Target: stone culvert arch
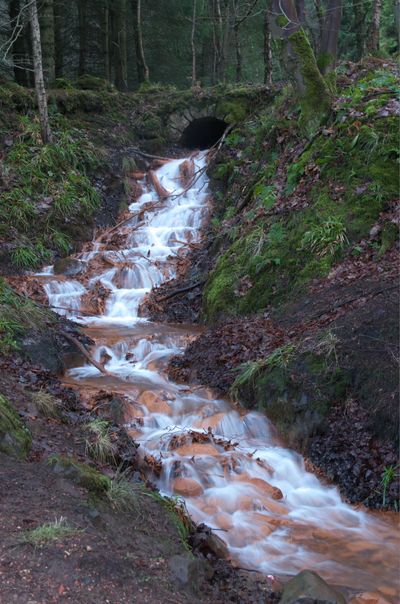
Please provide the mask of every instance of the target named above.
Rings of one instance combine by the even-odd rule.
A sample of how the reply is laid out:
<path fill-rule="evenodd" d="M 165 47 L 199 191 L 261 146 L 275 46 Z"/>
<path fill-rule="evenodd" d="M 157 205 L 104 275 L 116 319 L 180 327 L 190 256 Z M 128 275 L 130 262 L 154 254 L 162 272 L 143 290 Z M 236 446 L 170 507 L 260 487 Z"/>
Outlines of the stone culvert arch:
<path fill-rule="evenodd" d="M 134 120 L 134 133 L 140 141 L 140 145 L 145 151 L 160 153 L 168 145 L 177 145 L 191 149 L 198 148 L 208 148 L 218 140 L 229 125 L 243 121 L 251 113 L 259 107 L 267 105 L 273 98 L 274 94 L 272 90 L 265 87 L 243 87 L 236 90 L 204 90 L 199 93 L 188 91 L 166 92 L 163 96 L 156 94 L 149 96 L 141 107 L 136 108 Z"/>

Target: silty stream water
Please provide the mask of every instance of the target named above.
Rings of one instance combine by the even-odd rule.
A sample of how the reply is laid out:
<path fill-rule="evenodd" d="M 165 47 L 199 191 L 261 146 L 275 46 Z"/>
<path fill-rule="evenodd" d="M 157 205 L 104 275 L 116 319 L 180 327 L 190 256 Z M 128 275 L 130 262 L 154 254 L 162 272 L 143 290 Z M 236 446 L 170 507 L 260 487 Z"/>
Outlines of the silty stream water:
<path fill-rule="evenodd" d="M 378 591 L 390 601 L 395 601 L 398 585 L 397 535 L 393 525 L 343 502 L 336 488 L 324 485 L 306 469 L 302 457 L 285 447 L 277 440 L 270 422 L 261 413 L 240 411 L 228 401 L 215 398 L 208 389 L 175 384 L 166 377 L 165 369 L 170 356 L 181 352 L 198 328 L 188 326 L 158 325 L 138 316 L 139 304 L 150 289 L 175 276 L 177 257 L 184 255 L 188 243 L 198 241 L 209 212 L 210 195 L 206 172 L 207 152 L 201 152 L 190 157 L 170 161 L 156 171 L 157 179 L 171 195 L 159 203 L 153 186 L 142 180 L 143 195 L 129 207 L 133 218 L 114 233 L 124 243 L 120 249 L 99 242 L 92 244 L 90 251 L 79 255 L 86 268 L 86 276 L 69 279 L 54 275 L 52 266 L 40 274 L 50 305 L 84 325 L 86 333 L 97 343 L 91 353 L 97 360 L 104 361 L 109 375 L 103 375 L 91 364 L 70 368 L 65 379 L 81 387 L 122 393 L 132 402 L 125 420 L 128 431 L 140 445 L 139 453 L 162 459 L 161 475 L 152 477 L 163 493 L 183 495 L 188 510 L 194 520 L 220 530 L 218 534 L 227 544 L 233 561 L 244 567 L 281 575 L 294 574 L 304 568 L 311 568 L 332 583 L 366 591 Z M 110 291 L 103 314 L 81 316 L 82 299 L 100 285 Z M 194 164 L 196 174 L 189 187 L 181 180 L 184 161 Z"/>

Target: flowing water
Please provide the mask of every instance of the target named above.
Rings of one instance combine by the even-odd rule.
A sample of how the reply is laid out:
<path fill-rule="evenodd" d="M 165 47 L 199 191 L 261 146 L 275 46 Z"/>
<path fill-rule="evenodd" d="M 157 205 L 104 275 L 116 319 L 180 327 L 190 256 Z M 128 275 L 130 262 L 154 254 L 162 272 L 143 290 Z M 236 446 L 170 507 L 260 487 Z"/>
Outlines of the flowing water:
<path fill-rule="evenodd" d="M 70 368 L 66 380 L 94 393 L 101 389 L 122 394 L 128 402 L 125 414 L 126 428 L 140 446 L 141 455 L 161 462 L 151 476 L 163 493 L 183 496 L 192 518 L 216 529 L 228 546 L 233 561 L 243 567 L 281 575 L 294 574 L 304 568 L 312 568 L 332 583 L 364 591 L 378 591 L 391 602 L 396 600 L 398 569 L 396 530 L 393 525 L 344 503 L 336 488 L 322 484 L 312 473 L 306 471 L 302 457 L 282 446 L 265 416 L 255 412 L 241 412 L 228 401 L 215 398 L 208 389 L 175 384 L 167 378 L 165 371 L 170 356 L 181 352 L 198 328 L 155 324 L 138 317 L 138 308 L 146 293 L 175 274 L 177 265 L 186 253 L 185 243 L 198 241 L 209 210 L 208 180 L 205 172 L 206 152 L 191 157 L 197 171 L 190 187 L 185 186 L 181 176 L 184 159 L 170 161 L 156 171 L 160 184 L 172 194 L 160 203 L 153 187 L 142 180 L 143 194 L 129 209 L 133 217 L 109 236 L 91 246 L 91 250 L 78 256 L 85 266 L 84 273 L 71 280 L 54 275 L 51 266 L 41 274 L 50 305 L 84 325 L 86 333 L 97 343 L 92 351 L 95 359 L 104 363 L 109 375 L 103 375 L 91 364 Z M 101 310 L 95 313 L 86 300 L 104 290 L 108 296 Z"/>

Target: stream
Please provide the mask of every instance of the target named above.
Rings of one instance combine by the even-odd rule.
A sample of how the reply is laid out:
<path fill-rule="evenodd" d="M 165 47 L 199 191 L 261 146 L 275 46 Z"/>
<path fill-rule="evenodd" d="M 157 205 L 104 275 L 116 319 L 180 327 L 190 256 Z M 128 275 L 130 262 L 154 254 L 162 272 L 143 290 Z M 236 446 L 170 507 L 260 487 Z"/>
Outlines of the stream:
<path fill-rule="evenodd" d="M 128 401 L 124 420 L 127 431 L 139 445 L 138 453 L 161 462 L 149 477 L 164 494 L 181 496 L 192 518 L 214 528 L 227 545 L 233 562 L 242 567 L 280 576 L 293 575 L 305 568 L 313 569 L 329 582 L 356 591 L 373 591 L 392 602 L 396 601 L 398 574 L 397 539 L 395 526 L 379 514 L 371 514 L 343 502 L 337 488 L 324 484 L 306 469 L 303 458 L 280 443 L 271 424 L 264 415 L 239 409 L 229 401 L 219 399 L 207 388 L 175 384 L 167 378 L 166 369 L 170 356 L 181 353 L 200 328 L 194 326 L 155 324 L 139 315 L 139 305 L 149 290 L 176 275 L 178 262 L 183 262 L 189 244 L 198 241 L 209 214 L 211 201 L 206 172 L 207 152 L 200 152 L 189 157 L 170 161 L 154 171 L 158 181 L 171 195 L 160 199 L 151 181 L 145 178 L 139 181 L 143 194 L 130 206 L 131 218 L 118 228 L 91 244 L 90 249 L 76 256 L 82 263 L 83 271 L 74 277 L 55 275 L 52 266 L 39 273 L 51 307 L 83 325 L 85 333 L 96 342 L 91 352 L 94 358 L 105 366 L 108 374 L 103 374 L 91 364 L 70 367 L 64 380 L 94 395 L 100 390 L 120 394 Z M 100 291 L 107 293 L 104 308 L 94 313 L 87 301 Z M 183 173 L 189 164 L 195 171 L 189 187 Z"/>

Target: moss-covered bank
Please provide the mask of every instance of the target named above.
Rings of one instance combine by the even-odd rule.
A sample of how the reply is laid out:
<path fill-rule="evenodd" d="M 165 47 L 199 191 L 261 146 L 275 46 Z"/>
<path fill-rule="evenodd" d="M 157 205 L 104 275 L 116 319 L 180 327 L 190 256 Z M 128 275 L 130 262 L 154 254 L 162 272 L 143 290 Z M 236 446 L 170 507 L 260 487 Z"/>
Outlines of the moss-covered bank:
<path fill-rule="evenodd" d="M 241 315 L 263 310 L 270 304 L 279 304 L 299 296 L 315 278 L 325 277 L 335 264 L 350 255 L 356 257 L 360 252 L 359 245 L 398 193 L 397 144 L 398 119 L 395 115 L 393 98 L 397 77 L 389 70 L 373 69 L 343 88 L 336 101 L 333 119 L 308 142 L 302 136 L 298 122 L 300 113 L 290 92 L 284 92 L 272 111 L 262 113 L 230 134 L 227 141 L 228 148 L 213 168 L 213 178 L 226 192 L 217 196 L 216 241 L 214 248 L 217 261 L 206 285 L 204 297 L 204 316 L 208 322 L 229 315 Z M 388 220 L 374 244 L 378 255 L 384 253 L 396 240 L 397 226 Z"/>

